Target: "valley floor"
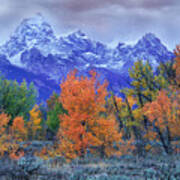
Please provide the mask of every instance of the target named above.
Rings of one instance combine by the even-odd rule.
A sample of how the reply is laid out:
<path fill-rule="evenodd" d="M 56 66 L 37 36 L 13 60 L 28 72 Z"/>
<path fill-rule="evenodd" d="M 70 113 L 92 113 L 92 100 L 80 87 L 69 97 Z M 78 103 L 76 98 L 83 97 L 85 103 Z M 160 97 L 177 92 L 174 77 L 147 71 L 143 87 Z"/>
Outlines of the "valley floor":
<path fill-rule="evenodd" d="M 180 180 L 180 155 L 169 156 L 163 155 L 155 155 L 151 156 L 149 155 L 145 158 L 127 155 L 120 157 L 114 157 L 107 159 L 102 159 L 91 157 L 87 157 L 84 159 L 76 159 L 69 163 L 65 163 L 64 159 L 58 158 L 47 160 L 42 160 L 36 157 L 24 157 L 17 161 L 14 161 L 6 159 L 1 159 L 0 164 L 0 180 Z"/>

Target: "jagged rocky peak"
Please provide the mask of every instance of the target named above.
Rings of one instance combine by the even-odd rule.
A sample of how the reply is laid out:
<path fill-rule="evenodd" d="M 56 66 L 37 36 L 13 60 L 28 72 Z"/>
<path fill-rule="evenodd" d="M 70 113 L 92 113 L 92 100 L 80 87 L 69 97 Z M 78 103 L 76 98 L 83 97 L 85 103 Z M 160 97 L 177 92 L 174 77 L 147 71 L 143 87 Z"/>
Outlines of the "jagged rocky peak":
<path fill-rule="evenodd" d="M 63 37 L 60 37 L 59 41 L 60 49 L 67 52 L 67 51 L 71 51 L 80 53 L 88 51 L 92 51 L 96 48 L 93 46 L 96 46 L 96 42 L 95 42 L 88 38 L 88 37 L 85 33 L 80 30 L 76 30 L 78 31 L 75 31 Z"/>
<path fill-rule="evenodd" d="M 88 38 L 85 33 L 80 30 L 78 30 L 73 33 L 69 35 L 72 36 L 73 36 L 77 38 Z"/>
<path fill-rule="evenodd" d="M 77 30 L 65 36 L 60 38 L 61 39 L 65 40 L 65 41 L 73 43 L 77 43 L 80 42 L 78 43 L 87 42 L 87 40 L 90 44 L 91 41 L 85 33 L 80 30 Z"/>
<path fill-rule="evenodd" d="M 52 28 L 45 20 L 43 16 L 39 13 L 33 17 L 25 19 L 24 19 L 16 29 L 15 31 L 7 42 L 1 47 L 0 48 L 1 53 L 7 54 L 8 57 L 12 57 L 27 49 L 29 49 L 33 47 L 34 46 L 40 47 L 40 48 L 45 46 L 43 45 L 48 45 L 54 43 L 54 42 L 56 39 Z"/>
<path fill-rule="evenodd" d="M 125 43 L 119 42 L 117 46 L 115 47 L 119 50 L 120 50 L 127 47 L 127 45 Z"/>
<path fill-rule="evenodd" d="M 156 36 L 154 33 L 146 33 L 143 37 L 143 39 L 145 39 L 149 41 L 153 41 L 156 40 L 160 41 Z"/>
<path fill-rule="evenodd" d="M 50 37 L 55 38 L 54 33 L 52 28 L 45 20 L 43 16 L 39 13 L 34 16 L 35 17 L 28 18 L 23 20 L 19 26 L 17 28 L 14 34 L 14 36 L 23 36 L 28 39 L 37 38 L 38 40 L 39 36 L 45 38 Z"/>
<path fill-rule="evenodd" d="M 163 45 L 160 40 L 161 39 L 157 38 L 155 34 L 151 33 L 146 33 L 137 43 L 135 46 L 137 47 L 137 46 L 145 48 L 149 48 L 151 46 L 163 46 Z"/>

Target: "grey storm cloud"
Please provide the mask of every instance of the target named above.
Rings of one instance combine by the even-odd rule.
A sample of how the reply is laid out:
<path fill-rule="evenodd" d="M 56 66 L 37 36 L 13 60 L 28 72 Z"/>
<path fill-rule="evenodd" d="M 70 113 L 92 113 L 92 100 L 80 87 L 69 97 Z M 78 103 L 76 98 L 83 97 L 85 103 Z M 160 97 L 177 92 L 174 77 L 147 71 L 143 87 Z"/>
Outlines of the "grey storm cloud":
<path fill-rule="evenodd" d="M 110 6 L 115 5 L 120 6 L 126 8 L 139 8 L 137 7 L 146 8 L 152 8 L 157 9 L 176 4 L 179 1 L 175 0 L 42 0 L 32 0 L 31 3 L 33 2 L 39 4 L 47 6 L 56 7 L 54 8 L 61 6 L 64 8 L 66 8 L 72 11 L 78 11 L 76 12 L 87 11 L 93 9 L 97 9 L 106 6 Z M 26 1 L 25 1 L 26 3 L 28 2 Z"/>
<path fill-rule="evenodd" d="M 23 18 L 32 17 L 36 12 L 41 12 L 53 26 L 58 34 L 68 33 L 76 29 L 80 29 L 86 33 L 92 38 L 108 43 L 116 43 L 119 41 L 133 42 L 143 35 L 147 32 L 153 32 L 159 37 L 171 48 L 175 47 L 176 44 L 180 43 L 179 35 L 180 23 L 180 17 L 179 13 L 180 9 L 180 0 L 0 0 L 1 4 L 0 9 L 0 27 L 1 25 L 0 34 L 0 40 L 6 40 Z"/>
<path fill-rule="evenodd" d="M 61 7 L 66 8 L 66 10 L 77 12 L 79 13 L 85 11 L 87 12 L 88 11 L 97 9 L 112 6 L 118 6 L 124 8 L 139 8 L 152 9 L 156 9 L 163 8 L 168 6 L 172 6 L 178 3 L 178 0 L 43 0 L 45 1 L 38 0 L 35 0 L 33 1 L 43 5 L 47 6 L 47 4 L 52 7 L 56 8 L 60 8 Z"/>

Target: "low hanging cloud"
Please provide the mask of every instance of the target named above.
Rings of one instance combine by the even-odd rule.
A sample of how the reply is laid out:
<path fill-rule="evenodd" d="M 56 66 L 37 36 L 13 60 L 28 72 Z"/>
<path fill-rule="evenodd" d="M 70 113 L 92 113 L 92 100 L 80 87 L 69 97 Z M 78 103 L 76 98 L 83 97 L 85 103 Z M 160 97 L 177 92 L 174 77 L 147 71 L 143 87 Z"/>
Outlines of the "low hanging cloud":
<path fill-rule="evenodd" d="M 0 25 L 1 27 L 0 34 L 1 32 L 0 41 L 8 38 L 9 34 L 13 32 L 15 28 L 20 22 L 24 18 L 32 16 L 37 12 L 41 12 L 54 27 L 58 34 L 67 33 L 76 29 L 80 29 L 86 33 L 92 38 L 109 43 L 113 41 L 124 41 L 128 42 L 135 41 L 147 32 L 153 32 L 159 37 L 171 48 L 176 47 L 174 46 L 180 42 L 179 36 L 180 22 L 179 10 L 180 11 L 180 0 L 1 0 L 0 15 Z"/>

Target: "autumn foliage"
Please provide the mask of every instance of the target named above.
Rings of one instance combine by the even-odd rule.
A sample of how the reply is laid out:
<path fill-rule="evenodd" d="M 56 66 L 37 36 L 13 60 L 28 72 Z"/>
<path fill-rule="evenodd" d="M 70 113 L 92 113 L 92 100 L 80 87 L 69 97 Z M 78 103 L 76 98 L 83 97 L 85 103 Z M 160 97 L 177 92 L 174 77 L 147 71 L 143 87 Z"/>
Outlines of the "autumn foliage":
<path fill-rule="evenodd" d="M 27 128 L 25 127 L 25 123 L 23 117 L 17 117 L 13 120 L 12 129 L 11 127 L 12 135 L 13 135 L 15 139 L 21 140 L 25 140 L 27 135 Z"/>
<path fill-rule="evenodd" d="M 40 125 L 41 120 L 40 115 L 40 111 L 38 110 L 38 106 L 35 106 L 30 112 L 30 120 L 27 122 L 24 120 L 22 116 L 18 116 L 14 118 L 11 125 L 9 125 L 9 123 L 11 119 L 7 114 L 3 113 L 0 114 L 0 155 L 3 156 L 5 152 L 8 153 L 9 157 L 16 160 L 23 156 L 24 156 L 24 152 L 22 149 L 19 151 L 20 146 L 19 145 L 20 142 L 28 140 L 29 136 L 31 140 L 32 136 L 34 138 L 38 130 L 41 128 Z"/>
<path fill-rule="evenodd" d="M 168 153 L 172 152 L 173 149 L 172 144 L 173 138 L 176 137 L 180 136 L 180 101 L 179 97 L 175 94 L 174 96 L 174 94 L 170 96 L 166 91 L 160 91 L 155 101 L 148 103 L 144 106 L 144 113 L 148 118 L 150 122 L 150 127 L 148 133 L 146 134 L 146 138 L 148 138 L 151 140 L 157 140 L 161 142 L 166 152 Z"/>
<path fill-rule="evenodd" d="M 35 105 L 29 113 L 30 114 L 30 118 L 27 124 L 28 128 L 28 132 L 29 130 L 28 134 L 30 139 L 34 139 L 36 138 L 37 140 L 38 131 L 41 130 L 41 125 L 40 125 L 42 120 L 41 115 L 41 111 L 39 109 L 38 105 Z"/>
<path fill-rule="evenodd" d="M 100 84 L 97 79 L 97 74 L 93 71 L 90 72 L 91 78 L 80 76 L 82 77 L 77 77 L 77 71 L 75 70 L 68 75 L 66 80 L 61 84 L 61 92 L 59 100 L 61 101 L 64 108 L 68 110 L 68 114 L 60 115 L 60 126 L 59 130 L 58 135 L 60 142 L 59 150 L 61 154 L 68 158 L 74 158 L 78 156 L 85 156 L 88 147 L 92 152 L 97 152 L 98 148 L 101 155 L 110 155 L 114 153 L 113 144 L 119 141 L 120 136 L 118 132 L 118 125 L 114 116 L 102 115 L 105 111 L 106 96 L 108 95 L 107 89 L 107 82 Z"/>
<path fill-rule="evenodd" d="M 0 116 L 0 155 L 3 156 L 5 152 L 7 152 L 11 158 L 16 159 L 20 158 L 22 156 L 23 152 L 22 150 L 20 154 L 16 154 L 16 153 L 18 150 L 19 146 L 17 143 L 17 141 L 20 141 L 25 140 L 24 137 L 26 133 L 26 131 L 24 125 L 24 121 L 22 117 L 16 117 L 13 122 L 13 124 L 10 128 L 8 125 L 9 122 L 11 118 L 6 114 L 5 113 L 1 113 Z"/>
<path fill-rule="evenodd" d="M 172 135 L 180 135 L 180 125 L 179 127 L 180 119 L 180 112 L 179 105 L 180 107 L 179 101 L 176 95 L 176 98 L 168 97 L 168 93 L 165 91 L 160 91 L 156 99 L 156 100 L 151 103 L 147 103 L 144 108 L 145 114 L 152 124 L 154 121 L 155 126 L 157 126 L 159 127 L 161 131 L 163 131 L 168 127 Z"/>
<path fill-rule="evenodd" d="M 114 93 L 107 90 L 108 85 L 107 81 L 100 82 L 99 77 L 95 71 L 90 71 L 88 76 L 80 76 L 77 70 L 70 72 L 65 80 L 60 84 L 61 91 L 60 95 L 54 93 L 47 101 L 47 106 L 43 107 L 40 105 L 34 105 L 35 94 L 32 86 L 28 89 L 25 81 L 19 85 L 16 81 L 12 82 L 0 78 L 0 91 L 3 93 L 0 99 L 1 104 L 0 113 L 0 156 L 8 154 L 10 158 L 17 160 L 24 155 L 24 151 L 20 147 L 19 143 L 23 141 L 40 140 L 44 139 L 51 140 L 52 144 L 42 148 L 41 150 L 35 153 L 35 155 L 45 159 L 56 156 L 62 156 L 69 160 L 79 157 L 85 157 L 87 152 L 103 157 L 105 156 L 120 155 L 131 153 L 142 155 L 148 152 L 155 153 L 164 151 L 168 154 L 180 152 L 180 55 L 180 46 L 176 47 L 174 60 L 166 63 L 161 63 L 155 72 L 149 62 L 139 61 L 135 62 L 133 67 L 129 71 L 129 76 L 131 80 L 128 88 L 121 89 L 122 97 L 118 97 Z"/>

